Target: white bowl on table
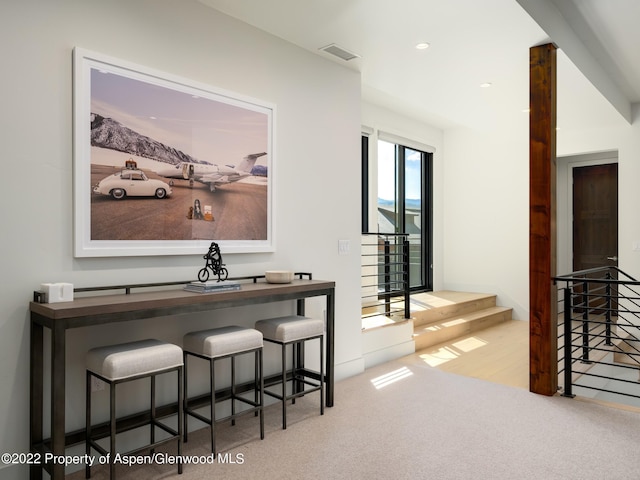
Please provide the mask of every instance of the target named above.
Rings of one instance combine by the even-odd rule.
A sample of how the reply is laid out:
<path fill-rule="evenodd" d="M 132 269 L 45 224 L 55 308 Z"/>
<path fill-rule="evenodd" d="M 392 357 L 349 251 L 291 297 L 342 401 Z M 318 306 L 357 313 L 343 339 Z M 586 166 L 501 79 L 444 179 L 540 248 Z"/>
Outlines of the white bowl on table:
<path fill-rule="evenodd" d="M 268 283 L 280 283 L 282 284 L 289 283 L 293 280 L 294 276 L 294 272 L 290 271 L 282 270 L 271 270 L 265 272 L 265 278 Z"/>

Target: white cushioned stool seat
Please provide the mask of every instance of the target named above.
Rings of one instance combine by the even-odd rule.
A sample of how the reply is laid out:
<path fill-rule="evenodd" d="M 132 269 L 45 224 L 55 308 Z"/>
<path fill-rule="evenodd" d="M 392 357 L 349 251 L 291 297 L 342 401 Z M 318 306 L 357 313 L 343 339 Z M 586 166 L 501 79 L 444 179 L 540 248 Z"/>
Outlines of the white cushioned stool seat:
<path fill-rule="evenodd" d="M 216 424 L 231 419 L 231 424 L 235 425 L 236 417 L 250 413 L 254 413 L 260 417 L 260 438 L 264 439 L 264 420 L 263 407 L 264 403 L 263 354 L 263 337 L 262 333 L 252 328 L 233 325 L 199 331 L 195 331 L 185 334 L 183 338 L 184 366 L 185 370 L 184 385 L 185 398 L 184 405 L 184 442 L 188 442 L 188 418 L 193 417 L 209 425 L 211 438 L 211 453 L 216 454 Z M 189 406 L 188 390 L 189 376 L 188 371 L 189 360 L 192 356 L 209 362 L 209 384 L 208 401 L 210 410 L 208 418 L 197 411 L 202 405 L 193 407 Z M 239 386 L 236 385 L 235 374 L 236 367 L 235 362 L 237 356 L 241 356 L 254 353 L 254 382 Z M 216 389 L 216 362 L 230 361 L 231 384 L 228 388 Z M 224 418 L 216 418 L 216 403 L 231 401 L 231 415 Z M 236 404 L 242 404 L 246 407 L 240 411 L 236 411 Z M 252 401 L 246 394 L 251 390 L 255 393 Z"/>
<path fill-rule="evenodd" d="M 86 363 L 86 399 L 85 450 L 88 457 L 94 449 L 108 459 L 109 471 L 109 479 L 116 480 L 116 454 L 122 453 L 116 451 L 116 437 L 125 432 L 148 426 L 149 441 L 146 445 L 123 455 L 128 455 L 147 449 L 152 452 L 158 447 L 177 440 L 178 463 L 178 474 L 182 473 L 182 462 L 181 458 L 183 427 L 183 373 L 184 365 L 182 347 L 155 339 L 147 339 L 132 342 L 93 348 L 87 352 Z M 148 410 L 136 415 L 145 418 L 137 422 L 132 422 L 128 425 L 119 424 L 116 415 L 116 393 L 121 383 L 144 380 L 150 378 L 150 404 Z M 156 416 L 156 377 L 162 375 L 172 375 L 174 371 L 177 375 L 177 430 Z M 92 427 L 92 391 L 91 387 L 93 378 L 98 378 L 106 383 L 109 389 L 109 415 L 108 434 Z M 85 478 L 91 478 L 91 462 L 85 465 Z M 108 449 L 99 440 L 109 436 Z M 161 438 L 156 437 L 157 428 L 165 432 Z"/>
<path fill-rule="evenodd" d="M 293 315 L 261 320 L 255 322 L 255 328 L 262 333 L 264 341 L 281 345 L 281 368 L 279 380 L 269 381 L 269 386 L 280 384 L 280 392 L 266 389 L 264 393 L 281 401 L 282 409 L 283 429 L 287 429 L 287 420 L 286 407 L 288 400 L 295 404 L 295 399 L 315 391 L 320 391 L 320 414 L 324 415 L 324 321 L 300 315 Z M 317 373 L 304 367 L 304 344 L 308 341 L 319 340 L 320 369 Z M 291 369 L 287 371 L 286 351 L 288 345 L 291 345 L 292 355 Z M 287 383 L 291 383 L 291 392 L 287 390 Z"/>
<path fill-rule="evenodd" d="M 179 346 L 153 339 L 149 339 L 129 343 L 99 347 L 89 350 L 86 362 L 87 369 L 109 380 L 120 380 L 124 378 L 147 374 L 183 365 L 183 355 L 182 350 Z"/>
<path fill-rule="evenodd" d="M 323 320 L 295 315 L 262 320 L 256 322 L 255 328 L 261 332 L 265 338 L 275 340 L 279 342 L 287 343 L 324 334 L 324 324 Z"/>
<path fill-rule="evenodd" d="M 187 351 L 212 358 L 224 356 L 255 349 L 263 346 L 263 337 L 261 333 L 254 329 L 237 326 L 228 326 L 201 331 L 191 332 L 185 335 L 183 339 L 183 348 Z"/>

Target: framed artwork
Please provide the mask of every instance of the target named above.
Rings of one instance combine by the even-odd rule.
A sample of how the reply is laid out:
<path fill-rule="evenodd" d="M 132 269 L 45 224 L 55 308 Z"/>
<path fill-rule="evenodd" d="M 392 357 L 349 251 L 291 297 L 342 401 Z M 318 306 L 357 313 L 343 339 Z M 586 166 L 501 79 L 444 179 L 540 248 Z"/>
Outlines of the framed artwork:
<path fill-rule="evenodd" d="M 273 148 L 275 107 L 268 103 L 78 48 L 74 48 L 74 225 L 75 257 L 90 257 L 204 254 L 213 240 L 219 245 L 223 253 L 269 252 L 274 250 L 273 188 L 274 169 Z"/>

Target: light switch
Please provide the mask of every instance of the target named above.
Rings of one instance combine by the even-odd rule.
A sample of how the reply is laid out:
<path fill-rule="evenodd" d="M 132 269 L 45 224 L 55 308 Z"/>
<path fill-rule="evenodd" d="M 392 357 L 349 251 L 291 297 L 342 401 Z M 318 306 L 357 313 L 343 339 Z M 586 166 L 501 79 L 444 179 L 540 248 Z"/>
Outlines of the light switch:
<path fill-rule="evenodd" d="M 348 240 L 339 240 L 339 254 L 342 255 L 348 255 L 350 250 L 350 241 Z"/>

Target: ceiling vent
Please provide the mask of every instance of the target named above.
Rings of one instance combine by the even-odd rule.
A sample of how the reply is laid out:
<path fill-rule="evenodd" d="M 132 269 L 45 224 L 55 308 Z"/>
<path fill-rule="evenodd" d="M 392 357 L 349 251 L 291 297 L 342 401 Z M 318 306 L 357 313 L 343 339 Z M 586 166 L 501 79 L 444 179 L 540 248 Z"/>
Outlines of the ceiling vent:
<path fill-rule="evenodd" d="M 356 58 L 360 58 L 360 56 L 344 49 L 335 44 L 331 44 L 324 47 L 320 48 L 320 50 L 335 56 L 345 61 L 348 61 Z"/>

